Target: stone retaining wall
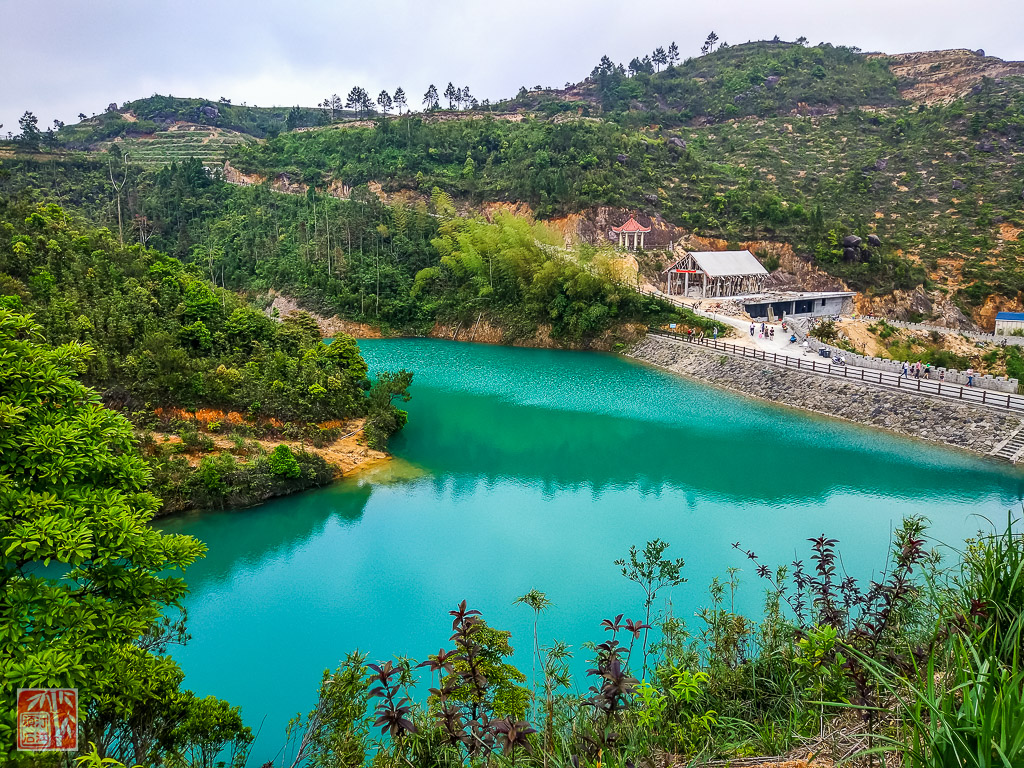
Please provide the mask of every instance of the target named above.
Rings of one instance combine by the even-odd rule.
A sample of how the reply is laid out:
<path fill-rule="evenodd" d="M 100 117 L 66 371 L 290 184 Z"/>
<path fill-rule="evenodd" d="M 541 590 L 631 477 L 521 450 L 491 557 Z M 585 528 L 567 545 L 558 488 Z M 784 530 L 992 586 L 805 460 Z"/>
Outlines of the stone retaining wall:
<path fill-rule="evenodd" d="M 824 377 L 793 369 L 782 368 L 751 359 L 725 355 L 714 350 L 655 336 L 648 336 L 626 353 L 631 357 L 683 375 L 753 397 L 888 430 L 905 435 L 942 443 L 987 455 L 1021 426 L 1022 420 L 1018 414 L 1000 412 L 950 401 L 880 388 L 854 381 Z"/>
<path fill-rule="evenodd" d="M 943 334 L 953 334 L 988 343 L 1005 343 L 1012 346 L 1024 345 L 1024 336 L 1016 336 L 1005 334 L 996 334 L 979 331 L 964 330 L 920 323 L 916 323 L 885 318 L 884 322 L 892 326 L 931 332 L 936 331 Z"/>

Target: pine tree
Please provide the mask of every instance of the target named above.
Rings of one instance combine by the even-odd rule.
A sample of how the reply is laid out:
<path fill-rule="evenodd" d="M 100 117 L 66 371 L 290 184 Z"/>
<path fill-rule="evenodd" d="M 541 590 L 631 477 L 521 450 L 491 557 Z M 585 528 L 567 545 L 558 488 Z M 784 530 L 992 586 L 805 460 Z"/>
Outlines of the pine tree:
<path fill-rule="evenodd" d="M 392 99 L 390 95 L 386 90 L 382 90 L 377 97 L 377 102 L 380 106 L 385 117 L 393 105 Z"/>
<path fill-rule="evenodd" d="M 676 43 L 673 41 L 670 45 L 667 52 L 668 63 L 669 67 L 674 67 L 680 59 L 679 49 Z"/>
<path fill-rule="evenodd" d="M 438 108 L 439 102 L 438 92 L 435 85 L 431 84 L 426 92 L 422 104 L 429 110 L 434 110 Z"/>
<path fill-rule="evenodd" d="M 713 30 L 708 36 L 701 50 L 702 55 L 707 55 L 713 51 L 716 43 L 718 42 L 719 38 Z"/>
<path fill-rule="evenodd" d="M 407 99 L 403 88 L 398 87 L 394 93 L 393 102 L 399 113 L 401 115 L 403 110 L 407 105 Z"/>
<path fill-rule="evenodd" d="M 668 62 L 668 56 L 664 48 L 659 46 L 652 54 L 652 60 L 656 67 L 657 71 L 660 71 L 660 67 L 666 65 Z"/>
<path fill-rule="evenodd" d="M 456 100 L 460 98 L 462 92 L 455 88 L 451 82 L 449 82 L 444 92 L 444 96 L 449 102 L 449 110 L 454 110 Z"/>
<path fill-rule="evenodd" d="M 286 130 L 291 131 L 295 130 L 300 124 L 302 119 L 301 108 L 296 104 L 289 112 L 286 119 Z"/>
<path fill-rule="evenodd" d="M 470 94 L 470 90 L 467 86 L 462 89 L 461 96 L 461 100 L 463 104 L 467 107 L 472 107 L 475 101 L 474 97 Z"/>
<path fill-rule="evenodd" d="M 358 118 L 361 113 L 364 105 L 366 93 L 365 90 L 358 86 L 353 86 L 346 98 L 345 107 L 355 110 Z"/>
<path fill-rule="evenodd" d="M 21 133 L 19 137 L 19 142 L 27 149 L 34 150 L 38 150 L 41 136 L 38 126 L 38 119 L 31 111 L 26 111 L 19 120 L 19 125 L 21 129 Z"/>
<path fill-rule="evenodd" d="M 372 115 L 376 110 L 374 101 L 365 89 L 360 88 L 360 102 L 362 111 L 364 115 Z"/>

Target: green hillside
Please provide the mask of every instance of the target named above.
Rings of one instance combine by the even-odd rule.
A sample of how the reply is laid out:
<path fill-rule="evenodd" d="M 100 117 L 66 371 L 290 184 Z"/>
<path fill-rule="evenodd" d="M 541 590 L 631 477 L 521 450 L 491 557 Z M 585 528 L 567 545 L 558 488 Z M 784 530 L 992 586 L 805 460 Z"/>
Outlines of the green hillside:
<path fill-rule="evenodd" d="M 1023 71 L 968 51 L 954 52 L 955 67 L 939 56 L 916 76 L 906 54 L 888 58 L 826 44 L 811 46 L 773 41 L 730 46 L 652 71 L 652 63 L 635 58 L 628 69 L 604 59 L 581 83 L 561 90 L 524 91 L 495 109 L 446 110 L 288 131 L 288 111 L 155 96 L 125 105 L 124 116 L 113 112 L 60 131 L 68 146 L 82 144 L 75 131 L 88 132 L 93 148 L 104 149 L 116 134 L 136 164 L 154 167 L 192 157 L 211 167 L 228 157 L 237 169 L 273 180 L 280 175 L 319 188 L 379 184 L 385 193 L 410 192 L 424 201 L 437 187 L 461 205 L 473 207 L 493 202 L 526 203 L 541 220 L 612 206 L 662 216 L 666 222 L 732 243 L 764 238 L 790 244 L 799 256 L 868 293 L 924 288 L 934 304 L 952 305 L 985 324 L 997 306 L 1024 306 L 1024 242 L 1014 234 L 1024 227 L 1022 207 L 1024 140 L 1024 76 L 1011 74 L 989 78 L 986 71 Z M 940 79 L 948 65 L 948 104 L 906 100 L 919 78 Z M 884 244 L 868 251 L 844 252 L 842 238 L 876 234 Z M 291 124 L 323 121 L 319 109 L 293 113 Z M 267 138 L 250 141 L 234 130 Z"/>
<path fill-rule="evenodd" d="M 119 109 L 112 109 L 85 119 L 78 123 L 62 127 L 57 134 L 58 143 L 73 149 L 87 149 L 98 143 L 116 138 L 144 136 L 167 130 L 177 123 L 186 123 L 242 133 L 258 138 L 297 128 L 321 125 L 326 121 L 320 108 L 286 107 L 261 107 L 233 104 L 223 101 L 155 95 L 151 97 L 123 103 Z"/>
<path fill-rule="evenodd" d="M 633 60 L 630 70 L 604 57 L 583 82 L 564 90 L 527 92 L 498 106 L 534 109 L 547 113 L 578 109 L 583 102 L 592 114 L 602 114 L 618 122 L 641 123 L 651 119 L 681 123 L 697 120 L 719 121 L 754 115 L 767 116 L 796 110 L 821 111 L 842 107 L 895 105 L 902 102 L 896 80 L 883 59 L 870 59 L 849 48 L 827 44 L 809 47 L 794 43 L 762 41 L 720 48 L 712 53 L 655 71 L 653 63 Z"/>
<path fill-rule="evenodd" d="M 967 312 L 991 295 L 1014 298 L 1024 286 L 1021 242 L 1003 240 L 1000 225 L 1023 226 L 1021 158 L 1024 147 L 1024 78 L 1010 77 L 1000 84 L 984 81 L 976 93 L 946 106 L 926 107 L 899 105 L 884 109 L 843 108 L 834 114 L 751 117 L 700 125 L 603 120 L 527 118 L 520 122 L 491 119 L 434 122 L 420 117 L 382 122 L 373 128 L 337 128 L 278 136 L 264 144 L 237 147 L 231 162 L 242 170 L 265 174 L 287 173 L 321 185 L 338 178 L 352 185 L 375 181 L 388 190 L 440 188 L 473 202 L 518 201 L 529 203 L 540 217 L 558 216 L 606 204 L 658 214 L 697 233 L 735 241 L 765 237 L 789 242 L 806 257 L 860 289 L 888 290 L 926 285 L 946 290 Z M 846 234 L 879 234 L 886 247 L 846 260 L 839 242 Z M 951 257 L 957 269 L 940 275 L 938 261 Z"/>

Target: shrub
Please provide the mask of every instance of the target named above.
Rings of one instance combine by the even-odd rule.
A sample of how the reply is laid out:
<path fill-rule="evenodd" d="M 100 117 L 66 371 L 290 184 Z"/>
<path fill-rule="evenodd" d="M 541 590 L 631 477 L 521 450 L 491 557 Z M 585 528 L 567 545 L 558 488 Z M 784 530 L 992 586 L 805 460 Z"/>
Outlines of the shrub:
<path fill-rule="evenodd" d="M 273 450 L 268 458 L 269 465 L 273 474 L 281 477 L 296 478 L 301 475 L 301 469 L 295 456 L 287 444 L 281 443 Z"/>

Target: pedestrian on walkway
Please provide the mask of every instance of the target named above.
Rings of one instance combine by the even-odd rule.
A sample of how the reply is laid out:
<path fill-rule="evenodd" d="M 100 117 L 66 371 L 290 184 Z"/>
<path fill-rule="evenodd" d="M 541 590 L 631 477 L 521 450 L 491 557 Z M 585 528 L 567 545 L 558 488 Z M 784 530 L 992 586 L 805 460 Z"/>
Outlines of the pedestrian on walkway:
<path fill-rule="evenodd" d="M 774 327 L 770 329 L 770 336 L 771 340 L 774 340 L 775 332 L 775 331 Z"/>
<path fill-rule="evenodd" d="M 755 328 L 755 324 L 751 323 L 749 331 L 750 332 L 750 336 L 752 337 L 754 336 Z"/>
<path fill-rule="evenodd" d="M 909 372 L 909 364 L 905 361 L 903 361 L 902 366 L 902 378 L 909 378 L 908 374 Z"/>
<path fill-rule="evenodd" d="M 716 341 L 717 340 L 718 334 L 718 326 L 716 325 L 713 330 L 713 337 Z"/>
<path fill-rule="evenodd" d="M 922 368 L 922 364 L 920 360 L 915 364 L 914 371 L 915 379 L 920 379 Z"/>
<path fill-rule="evenodd" d="M 924 378 L 926 379 L 930 379 L 931 368 L 931 364 L 930 363 L 925 365 L 924 372 Z"/>
<path fill-rule="evenodd" d="M 968 368 L 966 372 L 967 380 L 967 386 L 972 387 L 974 386 L 974 379 L 975 373 L 973 368 Z"/>
<path fill-rule="evenodd" d="M 943 380 L 944 382 L 945 373 L 945 369 L 941 369 L 939 372 L 939 378 L 940 384 Z"/>

